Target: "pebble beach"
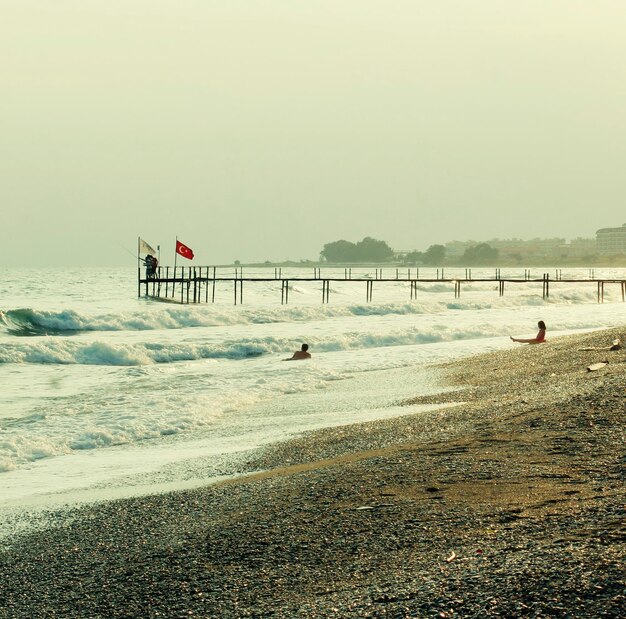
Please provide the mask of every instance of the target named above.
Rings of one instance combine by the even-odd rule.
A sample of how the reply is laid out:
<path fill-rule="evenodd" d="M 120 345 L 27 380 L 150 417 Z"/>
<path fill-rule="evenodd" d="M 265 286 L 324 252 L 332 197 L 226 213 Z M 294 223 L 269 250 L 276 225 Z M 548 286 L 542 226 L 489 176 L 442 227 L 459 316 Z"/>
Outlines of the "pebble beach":
<path fill-rule="evenodd" d="M 621 617 L 626 607 L 624 557 L 626 534 L 624 478 L 626 349 L 608 350 L 614 338 L 626 342 L 626 327 L 551 339 L 547 343 L 480 355 L 435 367 L 444 390 L 440 395 L 403 400 L 406 416 L 312 432 L 263 449 L 242 467 L 242 475 L 204 488 L 100 503 L 49 514 L 48 525 L 3 541 L 0 550 L 0 618 L 243 617 Z M 442 405 L 431 412 L 411 412 L 417 404 Z M 591 364 L 607 361 L 598 371 L 587 371 Z"/>

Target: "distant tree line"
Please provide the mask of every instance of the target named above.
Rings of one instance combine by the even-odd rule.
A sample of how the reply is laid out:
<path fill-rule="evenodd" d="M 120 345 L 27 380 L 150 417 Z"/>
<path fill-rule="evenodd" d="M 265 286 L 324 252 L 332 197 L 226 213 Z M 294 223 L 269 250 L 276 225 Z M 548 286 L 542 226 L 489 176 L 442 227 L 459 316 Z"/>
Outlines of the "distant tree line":
<path fill-rule="evenodd" d="M 371 237 L 366 237 L 361 241 L 354 243 L 345 240 L 341 240 L 325 244 L 323 249 L 320 253 L 321 259 L 328 262 L 339 263 L 374 262 L 379 263 L 387 262 L 393 259 L 394 253 L 390 246 L 384 241 L 378 240 Z"/>
<path fill-rule="evenodd" d="M 424 252 L 416 251 L 410 252 L 403 256 L 402 261 L 406 264 L 438 265 L 443 264 L 446 256 L 446 248 L 442 245 L 436 244 L 431 246 Z"/>
<path fill-rule="evenodd" d="M 402 254 L 393 251 L 386 241 L 367 237 L 355 243 L 343 239 L 325 244 L 320 254 L 321 262 L 338 263 L 374 263 L 379 264 L 389 262 L 404 264 L 410 266 L 442 266 L 446 265 L 471 266 L 516 266 L 524 263 L 524 266 L 543 265 L 548 261 L 565 265 L 591 266 L 595 265 L 622 266 L 626 265 L 626 256 L 622 255 L 607 256 L 596 254 L 581 256 L 563 256 L 548 258 L 543 255 L 521 255 L 517 253 L 501 253 L 499 249 L 492 247 L 489 243 L 483 242 L 467 247 L 462 255 L 448 256 L 444 245 L 436 244 L 430 246 L 424 251 L 414 251 Z"/>
<path fill-rule="evenodd" d="M 481 243 L 467 248 L 462 256 L 457 259 L 459 263 L 469 266 L 480 265 L 491 265 L 497 263 L 499 256 L 499 250 L 486 243 Z M 432 266 L 446 264 L 446 248 L 442 245 L 432 245 L 424 252 L 413 251 L 407 254 L 402 259 L 405 264 L 422 264 Z"/>
<path fill-rule="evenodd" d="M 370 237 L 366 237 L 356 243 L 344 240 L 339 240 L 325 244 L 320 254 L 320 260 L 333 263 L 382 263 L 394 260 L 406 264 L 420 264 L 432 266 L 444 264 L 446 259 L 446 250 L 445 246 L 438 244 L 431 245 L 425 252 L 415 251 L 402 255 L 396 255 L 387 242 Z M 493 264 L 498 260 L 499 251 L 486 243 L 480 243 L 475 246 L 467 248 L 461 259 L 461 263 L 469 265 L 482 265 Z"/>

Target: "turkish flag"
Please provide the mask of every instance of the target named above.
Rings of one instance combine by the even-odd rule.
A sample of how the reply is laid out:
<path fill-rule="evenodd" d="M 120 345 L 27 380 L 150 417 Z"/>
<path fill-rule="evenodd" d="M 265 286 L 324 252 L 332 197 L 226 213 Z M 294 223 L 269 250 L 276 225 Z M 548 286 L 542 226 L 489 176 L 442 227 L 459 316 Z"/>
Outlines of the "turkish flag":
<path fill-rule="evenodd" d="M 192 249 L 177 240 L 176 243 L 176 253 L 187 259 L 192 260 L 194 257 L 194 253 Z"/>

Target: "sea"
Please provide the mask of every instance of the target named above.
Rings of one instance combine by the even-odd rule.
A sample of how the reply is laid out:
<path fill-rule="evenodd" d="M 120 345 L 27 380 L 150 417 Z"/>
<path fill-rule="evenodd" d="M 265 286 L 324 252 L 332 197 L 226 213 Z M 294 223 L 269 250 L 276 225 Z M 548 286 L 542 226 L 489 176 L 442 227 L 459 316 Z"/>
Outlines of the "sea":
<path fill-rule="evenodd" d="M 217 282 L 215 303 L 187 305 L 138 297 L 137 268 L 5 268 L 0 283 L 0 518 L 82 503 L 198 486 L 244 472 L 247 459 L 257 450 L 307 431 L 422 412 L 425 406 L 401 406 L 405 399 L 442 390 L 434 364 L 516 346 L 508 336 L 534 337 L 539 319 L 547 323 L 549 337 L 623 325 L 626 314 L 619 284 L 606 284 L 604 303 L 598 304 L 595 278 L 626 278 L 626 269 L 532 269 L 529 275 L 582 279 L 582 283 L 551 282 L 549 299 L 542 299 L 542 282 L 523 281 L 524 269 L 502 269 L 499 276 L 521 278 L 500 296 L 498 282 L 464 283 L 457 299 L 451 282 L 418 282 L 416 300 L 407 281 L 374 282 L 371 303 L 366 301 L 366 279 L 377 277 L 375 268 L 352 268 L 352 281 L 331 282 L 328 304 L 322 304 L 322 281 L 296 281 L 313 275 L 313 268 L 282 268 L 282 278 L 290 278 L 289 304 L 281 304 L 281 281 L 245 283 L 243 303 L 234 305 L 233 283 Z M 307 342 L 313 357 L 306 361 L 284 361 Z M 274 277 L 275 269 L 245 268 L 244 277 Z M 344 277 L 345 270 L 322 267 L 322 277 Z M 494 269 L 472 269 L 473 278 L 495 277 Z M 445 277 L 465 278 L 466 270 L 446 268 Z M 420 278 L 436 278 L 436 269 L 420 268 Z M 231 277 L 234 269 L 225 267 L 216 274 Z M 384 277 L 395 276 L 395 269 L 386 269 Z"/>

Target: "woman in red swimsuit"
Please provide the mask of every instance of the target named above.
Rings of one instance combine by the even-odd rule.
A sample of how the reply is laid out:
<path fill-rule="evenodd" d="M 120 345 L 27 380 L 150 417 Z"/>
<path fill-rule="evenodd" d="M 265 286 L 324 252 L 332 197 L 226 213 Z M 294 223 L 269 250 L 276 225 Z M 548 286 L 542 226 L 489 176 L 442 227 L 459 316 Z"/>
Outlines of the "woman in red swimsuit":
<path fill-rule="evenodd" d="M 514 342 L 521 343 L 534 344 L 545 343 L 546 326 L 544 321 L 539 321 L 538 323 L 539 331 L 536 337 L 531 339 L 518 339 L 511 337 L 510 339 Z"/>

